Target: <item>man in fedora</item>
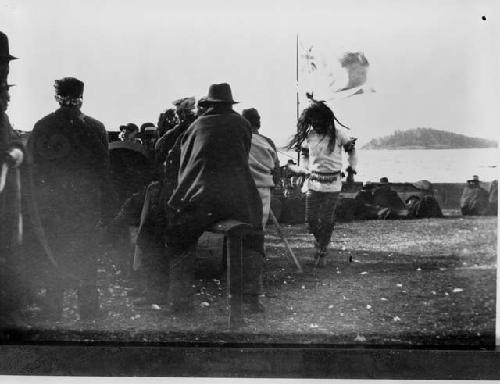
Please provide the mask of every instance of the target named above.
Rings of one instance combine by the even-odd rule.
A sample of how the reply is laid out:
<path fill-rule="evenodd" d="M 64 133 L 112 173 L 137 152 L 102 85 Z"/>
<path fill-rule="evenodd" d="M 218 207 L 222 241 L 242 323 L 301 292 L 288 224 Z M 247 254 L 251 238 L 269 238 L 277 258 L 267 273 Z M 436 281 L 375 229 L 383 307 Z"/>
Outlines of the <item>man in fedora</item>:
<path fill-rule="evenodd" d="M 0 31 L 0 81 L 7 81 L 7 76 L 9 72 L 9 65 L 10 61 L 16 59 L 16 57 L 12 56 L 9 51 L 9 46 L 8 37 L 4 33 Z"/>
<path fill-rule="evenodd" d="M 263 308 L 259 301 L 261 290 L 261 282 L 263 255 L 262 204 L 248 165 L 248 160 L 251 143 L 251 128 L 248 122 L 233 110 L 234 101 L 229 83 L 211 85 L 205 101 L 208 108 L 205 113 L 194 122 L 180 138 L 180 166 L 178 174 L 177 186 L 167 204 L 169 222 L 166 233 L 167 252 L 170 259 L 170 280 L 169 293 L 171 308 L 174 312 L 184 312 L 194 308 L 192 303 L 194 276 L 194 267 L 197 241 L 203 232 L 220 220 L 233 219 L 251 224 L 255 230 L 244 239 L 244 299 L 252 312 L 262 312 Z"/>
<path fill-rule="evenodd" d="M 97 285 L 97 260 L 99 249 L 98 239 L 100 234 L 100 228 L 109 220 L 112 195 L 109 185 L 109 160 L 107 135 L 104 124 L 80 112 L 83 99 L 84 83 L 72 76 L 55 81 L 55 96 L 60 108 L 38 121 L 35 125 L 30 137 L 28 145 L 33 163 L 33 180 L 40 218 L 51 253 L 52 263 L 48 266 L 50 278 L 47 284 L 46 304 L 44 308 L 46 318 L 55 321 L 60 320 L 63 312 L 63 293 L 65 289 L 76 287 L 80 320 L 87 321 L 95 319 L 102 315 L 99 309 Z"/>
<path fill-rule="evenodd" d="M 6 112 L 10 101 L 9 90 L 11 86 L 7 82 L 10 61 L 16 58 L 9 53 L 8 37 L 0 31 L 0 171 L 0 274 L 0 323 L 8 322 L 14 320 L 16 312 L 22 307 L 19 301 L 21 282 L 18 277 L 20 264 L 16 258 L 15 250 L 20 246 L 22 230 L 20 191 L 20 177 L 19 168 L 23 162 L 24 156 L 24 147 L 18 134 L 13 130 Z"/>

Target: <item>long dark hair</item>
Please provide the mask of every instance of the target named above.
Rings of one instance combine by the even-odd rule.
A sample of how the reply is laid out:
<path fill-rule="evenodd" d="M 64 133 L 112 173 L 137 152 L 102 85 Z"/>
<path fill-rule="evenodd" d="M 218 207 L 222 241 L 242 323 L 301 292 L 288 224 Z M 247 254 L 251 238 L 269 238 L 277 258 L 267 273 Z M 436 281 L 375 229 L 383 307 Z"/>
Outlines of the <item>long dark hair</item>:
<path fill-rule="evenodd" d="M 311 95 L 307 94 L 307 96 L 311 101 L 310 106 L 304 109 L 298 120 L 297 127 L 297 132 L 288 144 L 287 148 L 299 151 L 303 142 L 307 139 L 309 132 L 313 129 L 318 133 L 329 137 L 328 149 L 331 153 L 334 149 L 336 137 L 336 131 L 335 122 L 344 127 L 348 128 L 337 120 L 333 112 L 323 101 L 314 100 Z"/>

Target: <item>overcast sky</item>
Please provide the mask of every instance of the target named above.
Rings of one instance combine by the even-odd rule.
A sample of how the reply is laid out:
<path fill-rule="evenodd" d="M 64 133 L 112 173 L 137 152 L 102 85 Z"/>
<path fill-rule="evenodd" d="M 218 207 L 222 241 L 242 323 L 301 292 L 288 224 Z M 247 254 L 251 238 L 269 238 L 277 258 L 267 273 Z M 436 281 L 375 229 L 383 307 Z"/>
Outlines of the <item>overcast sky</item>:
<path fill-rule="evenodd" d="M 10 90 L 12 99 L 8 113 L 16 129 L 29 130 L 38 119 L 56 109 L 53 93 L 53 80 L 66 76 L 76 76 L 85 82 L 84 112 L 102 121 L 109 130 L 117 130 L 122 123 L 156 121 L 160 112 L 169 107 L 174 99 L 185 96 L 205 96 L 211 83 L 230 82 L 238 109 L 256 107 L 262 114 L 262 132 L 282 145 L 295 130 L 296 116 L 296 37 L 299 33 L 301 50 L 312 45 L 321 52 L 335 71 L 340 86 L 345 76 L 337 61 L 346 51 L 363 51 L 370 63 L 368 82 L 377 92 L 348 98 L 337 97 L 331 104 L 340 120 L 352 128 L 352 132 L 363 144 L 372 138 L 389 134 L 398 129 L 429 127 L 480 137 L 497 138 L 500 98 L 499 6 L 496 1 L 476 0 L 403 1 L 399 0 L 355 1 L 226 1 L 80 0 L 0 0 L 0 29 L 9 36 L 12 54 L 20 58 L 11 63 L 10 82 L 18 85 Z"/>

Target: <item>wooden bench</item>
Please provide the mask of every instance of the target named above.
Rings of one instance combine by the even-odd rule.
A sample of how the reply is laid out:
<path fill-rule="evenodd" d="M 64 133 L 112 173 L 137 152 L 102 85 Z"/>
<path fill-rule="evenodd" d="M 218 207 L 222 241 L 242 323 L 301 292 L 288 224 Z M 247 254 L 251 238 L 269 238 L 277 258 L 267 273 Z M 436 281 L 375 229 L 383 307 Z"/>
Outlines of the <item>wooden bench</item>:
<path fill-rule="evenodd" d="M 244 324 L 242 312 L 243 292 L 243 240 L 244 236 L 253 230 L 252 225 L 235 220 L 226 220 L 215 223 L 209 231 L 218 234 L 224 235 L 224 241 L 227 246 L 225 247 L 227 251 L 227 295 L 229 314 L 228 321 L 228 325 L 231 330 L 239 327 Z"/>

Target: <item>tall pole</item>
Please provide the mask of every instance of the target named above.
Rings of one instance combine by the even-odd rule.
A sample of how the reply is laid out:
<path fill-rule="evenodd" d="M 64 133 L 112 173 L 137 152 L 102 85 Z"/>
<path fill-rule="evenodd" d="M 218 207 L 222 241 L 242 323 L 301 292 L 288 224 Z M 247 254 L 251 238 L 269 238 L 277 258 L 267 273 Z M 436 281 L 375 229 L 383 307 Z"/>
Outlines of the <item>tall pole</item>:
<path fill-rule="evenodd" d="M 299 114 L 299 64 L 299 56 L 298 52 L 299 48 L 299 36 L 297 32 L 296 41 L 296 119 L 298 124 Z M 297 155 L 297 165 L 300 165 L 300 150 Z"/>

